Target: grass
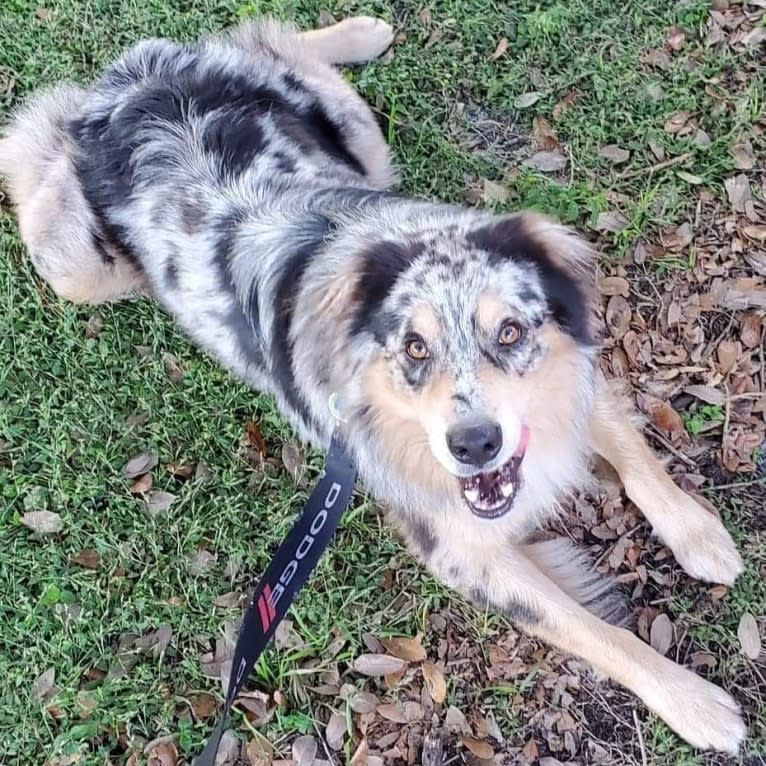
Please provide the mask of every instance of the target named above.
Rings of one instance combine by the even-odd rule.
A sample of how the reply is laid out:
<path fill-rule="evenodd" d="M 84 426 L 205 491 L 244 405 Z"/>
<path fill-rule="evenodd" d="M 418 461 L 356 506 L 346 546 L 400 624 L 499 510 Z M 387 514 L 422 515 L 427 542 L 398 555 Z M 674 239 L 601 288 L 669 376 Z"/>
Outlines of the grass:
<path fill-rule="evenodd" d="M 269 399 L 246 389 L 193 349 L 159 310 L 146 301 L 98 309 L 103 325 L 96 338 L 85 331 L 93 312 L 56 301 L 35 279 L 24 258 L 13 218 L 5 207 L 0 214 L 0 516 L 0 751 L 2 764 L 125 763 L 128 751 L 160 734 L 175 733 L 187 757 L 203 744 L 212 722 L 191 723 L 185 700 L 218 684 L 202 675 L 199 658 L 240 611 L 213 606 L 216 596 L 251 586 L 303 500 L 306 491 L 278 467 L 252 468 L 239 448 L 246 420 L 258 422 L 273 455 L 291 435 Z M 652 238 L 663 225 L 685 221 L 694 211 L 696 188 L 678 170 L 699 178 L 714 196 L 723 197 L 723 179 L 735 170 L 729 146 L 757 116 L 764 102 L 764 81 L 750 56 L 704 48 L 692 71 L 676 56 L 662 72 L 641 62 L 645 51 L 664 47 L 667 28 L 676 23 L 693 34 L 707 16 L 707 3 L 695 0 L 671 4 L 582 0 L 567 2 L 436 0 L 423 5 L 406 0 L 372 3 L 349 0 L 329 4 L 336 18 L 365 11 L 384 15 L 404 34 L 391 61 L 358 68 L 348 75 L 378 111 L 401 164 L 405 191 L 463 203 L 468 188 L 486 179 L 504 183 L 509 194 L 499 207 L 535 206 L 591 231 L 602 211 L 619 211 L 628 223 L 609 243 L 609 252 L 621 252 L 639 236 Z M 362 651 L 364 633 L 429 635 L 428 611 L 447 602 L 461 615 L 467 636 L 480 646 L 483 636 L 504 630 L 502 622 L 475 613 L 414 565 L 373 511 L 373 500 L 361 496 L 292 614 L 304 648 L 270 650 L 257 666 L 256 685 L 286 694 L 290 704 L 262 730 L 272 742 L 281 743 L 297 730 L 311 731 L 319 701 L 304 690 L 301 662 L 307 656 L 322 658 L 337 633 L 346 640 L 336 660 L 349 660 Z M 68 77 L 85 82 L 124 47 L 146 36 L 196 37 L 257 13 L 271 13 L 311 27 L 322 7 L 308 0 L 241 3 L 228 0 L 56 0 L 44 6 L 27 0 L 4 0 L 0 14 L 0 109 L 5 110 L 36 88 Z M 745 608 L 758 614 L 766 600 L 758 568 L 764 566 L 764 540 L 748 530 L 736 498 L 726 500 L 736 532 L 751 565 L 723 610 L 713 607 L 694 612 L 697 590 L 677 597 L 695 643 L 721 654 L 718 677 L 738 679 L 747 664 L 734 650 L 737 618 Z M 553 127 L 570 150 L 571 177 L 552 178 L 518 167 L 528 150 L 534 115 L 550 115 L 558 102 L 576 89 L 578 98 Z M 169 511 L 152 519 L 120 474 L 127 459 L 149 447 L 160 455 L 154 487 L 177 495 Z M 655 720 L 644 723 L 650 763 L 666 766 L 703 762 Z M 514 685 L 464 692 L 452 686 L 450 701 L 495 710 L 509 739 L 523 723 L 506 712 Z M 173 637 L 163 654 L 137 653 L 128 673 L 116 673 L 120 636 L 150 632 L 167 624 Z M 711 140 L 706 149 L 662 129 L 667 118 L 681 109 L 694 113 Z M 21 513 L 44 509 L 61 514 L 63 533 L 43 539 L 19 524 Z M 55 668 L 55 719 L 32 694 L 33 680 L 50 667 Z M 211 481 L 177 479 L 165 466 L 202 460 L 211 467 Z M 648 144 L 670 157 L 689 152 L 688 163 L 653 173 L 632 174 L 656 162 Z M 613 169 L 597 152 L 609 143 L 630 151 L 627 162 Z M 82 568 L 70 560 L 85 549 L 98 552 L 98 569 Z M 180 382 L 169 380 L 163 355 L 172 352 L 184 370 Z M 190 558 L 203 550 L 216 556 L 209 567 L 196 575 Z M 309 453 L 303 478 L 312 481 L 321 466 L 321 455 Z M 749 757 L 766 759 L 766 743 L 755 739 Z M 506 53 L 494 61 L 491 55 L 503 36 L 510 42 Z M 532 108 L 514 106 L 531 91 L 540 95 Z M 690 430 L 718 415 L 712 411 L 686 423 Z M 396 577 L 396 588 L 381 588 L 383 575 Z M 763 138 L 754 137 L 754 152 L 764 151 Z"/>

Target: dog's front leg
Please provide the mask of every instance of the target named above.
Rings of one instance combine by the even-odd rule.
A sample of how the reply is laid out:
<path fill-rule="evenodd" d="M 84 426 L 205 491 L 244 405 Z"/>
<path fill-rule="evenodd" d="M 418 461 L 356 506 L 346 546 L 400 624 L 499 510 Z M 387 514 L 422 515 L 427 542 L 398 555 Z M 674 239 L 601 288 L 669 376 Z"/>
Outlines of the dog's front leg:
<path fill-rule="evenodd" d="M 578 604 L 540 570 L 526 553 L 524 547 L 496 541 L 488 528 L 486 540 L 470 540 L 464 535 L 456 536 L 434 524 L 425 537 L 421 528 L 411 538 L 432 571 L 481 607 L 505 614 L 527 632 L 587 661 L 600 672 L 627 687 L 684 739 L 698 748 L 735 752 L 746 734 L 737 703 L 721 689 L 660 655 L 629 631 L 609 625 Z M 420 546 L 425 539 L 428 543 L 429 553 Z"/>
<path fill-rule="evenodd" d="M 698 579 L 731 585 L 743 569 L 742 560 L 729 534 L 720 521 L 675 484 L 633 423 L 624 402 L 612 392 L 603 377 L 599 376 L 594 416 L 591 429 L 591 447 L 615 468 L 629 497 L 649 520 L 658 536 L 672 551 L 676 559 L 689 574 Z"/>

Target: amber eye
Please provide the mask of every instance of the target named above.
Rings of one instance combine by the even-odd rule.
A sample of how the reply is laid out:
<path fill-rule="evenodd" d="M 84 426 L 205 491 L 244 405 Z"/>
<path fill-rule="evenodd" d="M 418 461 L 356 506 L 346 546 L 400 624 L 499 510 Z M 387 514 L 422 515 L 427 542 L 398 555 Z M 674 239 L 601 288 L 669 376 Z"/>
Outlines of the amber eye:
<path fill-rule="evenodd" d="M 421 338 L 416 336 L 409 338 L 406 342 L 406 351 L 409 357 L 418 361 L 426 359 L 429 357 L 429 352 L 424 340 Z"/>
<path fill-rule="evenodd" d="M 519 342 L 524 334 L 522 328 L 517 322 L 507 321 L 502 326 L 498 338 L 498 342 L 502 345 L 510 346 Z"/>

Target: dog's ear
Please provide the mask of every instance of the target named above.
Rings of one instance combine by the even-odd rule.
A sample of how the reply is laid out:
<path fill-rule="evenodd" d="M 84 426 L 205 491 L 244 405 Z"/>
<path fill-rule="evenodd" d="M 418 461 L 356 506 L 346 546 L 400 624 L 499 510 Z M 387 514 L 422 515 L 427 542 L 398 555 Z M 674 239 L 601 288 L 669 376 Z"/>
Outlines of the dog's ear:
<path fill-rule="evenodd" d="M 533 267 L 538 274 L 554 317 L 561 327 L 579 343 L 590 345 L 593 337 L 596 264 L 596 253 L 587 242 L 565 227 L 542 215 L 535 213 L 522 213 L 516 215 L 501 217 L 484 224 L 469 234 L 469 241 L 489 254 L 490 262 L 512 261 Z"/>

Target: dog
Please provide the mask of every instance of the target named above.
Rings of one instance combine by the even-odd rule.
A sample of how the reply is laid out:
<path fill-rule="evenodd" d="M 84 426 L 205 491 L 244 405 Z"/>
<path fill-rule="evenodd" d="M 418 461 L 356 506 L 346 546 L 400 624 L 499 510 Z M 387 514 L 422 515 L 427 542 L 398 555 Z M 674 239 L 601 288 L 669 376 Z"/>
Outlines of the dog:
<path fill-rule="evenodd" d="M 197 345 L 255 389 L 272 394 L 302 439 L 325 448 L 337 423 L 327 403 L 335 395 L 344 416 L 343 437 L 362 478 L 414 553 L 430 571 L 481 608 L 501 612 L 525 631 L 589 662 L 597 671 L 627 687 L 692 746 L 735 753 L 747 734 L 736 702 L 726 692 L 660 655 L 622 626 L 612 583 L 599 577 L 567 539 L 530 542 L 532 533 L 559 511 L 562 501 L 586 481 L 594 454 L 614 466 L 628 495 L 690 576 L 732 585 L 744 565 L 723 524 L 674 484 L 633 423 L 631 409 L 599 372 L 594 303 L 595 253 L 577 234 L 536 213 L 501 215 L 402 196 L 390 191 L 398 176 L 373 112 L 334 67 L 374 59 L 392 44 L 392 28 L 379 19 L 355 17 L 306 33 L 270 20 L 251 22 L 191 45 L 151 38 L 130 49 L 89 88 L 66 83 L 35 95 L 15 113 L 0 142 L 0 172 L 16 208 L 20 232 L 37 273 L 65 300 L 95 304 L 148 293 L 168 311 Z"/>

